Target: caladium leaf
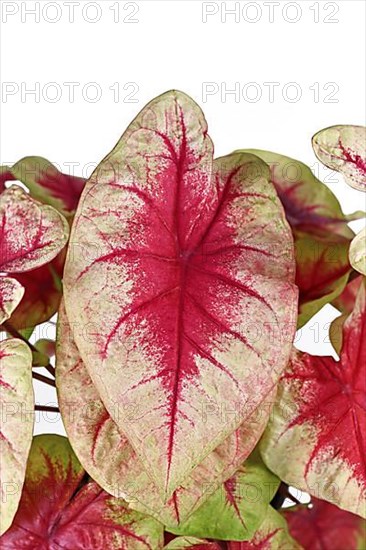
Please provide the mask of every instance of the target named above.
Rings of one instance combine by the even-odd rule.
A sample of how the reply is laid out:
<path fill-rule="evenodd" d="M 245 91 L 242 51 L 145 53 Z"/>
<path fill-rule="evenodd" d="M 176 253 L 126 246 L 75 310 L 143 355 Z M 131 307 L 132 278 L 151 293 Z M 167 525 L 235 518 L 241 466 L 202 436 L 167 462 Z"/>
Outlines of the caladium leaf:
<path fill-rule="evenodd" d="M 348 222 L 365 216 L 365 212 L 356 212 L 350 215 L 344 215 L 337 199 L 328 187 L 316 178 L 309 167 L 297 160 L 275 153 L 255 149 L 247 151 L 261 157 L 270 167 L 272 181 L 285 210 L 286 217 L 291 227 L 295 242 L 296 258 L 296 284 L 300 288 L 298 328 L 300 328 L 325 305 L 337 297 L 343 290 L 351 272 L 351 268 L 348 257 L 349 246 L 354 233 L 348 226 Z"/>
<path fill-rule="evenodd" d="M 343 292 L 352 270 L 348 257 L 350 242 L 342 237 L 333 236 L 328 240 L 320 239 L 297 231 L 295 237 L 296 261 L 296 282 L 300 291 L 299 304 L 298 329 L 303 326 L 325 305 L 333 300 Z"/>
<path fill-rule="evenodd" d="M 24 288 L 25 292 L 22 300 L 11 316 L 10 322 L 13 327 L 18 330 L 23 330 L 48 321 L 58 310 L 62 294 L 62 284 L 61 282 L 66 249 L 63 249 L 52 261 L 36 269 L 22 273 L 12 275 Z"/>
<path fill-rule="evenodd" d="M 256 449 L 232 477 L 228 480 L 194 513 L 184 522 L 174 529 L 166 528 L 175 534 L 190 535 L 198 537 L 226 540 L 250 540 L 264 520 L 267 512 L 269 503 L 272 499 L 281 481 L 273 473 L 268 470 L 260 458 L 259 453 Z"/>
<path fill-rule="evenodd" d="M 42 203 L 50 205 L 66 216 L 73 214 L 76 209 L 80 196 L 86 181 L 84 178 L 69 175 L 61 173 L 54 165 L 44 158 L 30 156 L 22 159 L 15 164 L 10 169 L 6 166 L 9 179 L 15 179 L 23 183 L 29 190 L 31 196 Z"/>
<path fill-rule="evenodd" d="M 19 507 L 11 527 L 1 538 L 1 548 L 5 550 L 16 550 L 32 548 L 32 550 L 54 550 L 62 548 L 76 550 L 104 549 L 149 550 L 157 550 L 163 546 L 163 527 L 152 518 L 143 516 L 139 513 L 128 510 L 123 500 L 112 497 L 102 490 L 95 482 L 88 480 L 82 467 L 75 456 L 67 439 L 57 435 L 42 435 L 34 438 L 29 458 L 24 487 Z"/>
<path fill-rule="evenodd" d="M 271 507 L 269 505 L 267 512 L 267 516 L 260 527 L 255 534 L 251 541 L 243 542 L 230 542 L 228 545 L 228 550 L 301 550 L 301 546 L 289 535 L 287 524 L 283 517 Z"/>
<path fill-rule="evenodd" d="M 295 352 L 279 385 L 278 401 L 261 443 L 261 453 L 268 467 L 286 482 L 359 515 L 366 515 L 366 411 L 365 407 L 366 387 L 366 329 L 365 280 L 359 290 L 354 311 L 343 324 L 343 340 L 339 363 L 331 357 L 318 357 L 303 353 Z"/>
<path fill-rule="evenodd" d="M 366 275 L 366 227 L 360 231 L 352 241 L 350 247 L 349 254 L 350 262 L 353 268 L 361 274 Z"/>
<path fill-rule="evenodd" d="M 272 181 L 285 210 L 286 217 L 292 229 L 317 237 L 327 237 L 332 233 L 349 239 L 353 237 L 354 233 L 348 226 L 348 222 L 365 217 L 365 211 L 358 211 L 349 215 L 344 214 L 338 200 L 331 190 L 315 176 L 310 168 L 300 161 L 289 157 L 272 152 L 254 149 L 250 149 L 245 151 L 256 155 L 264 160 L 270 168 Z"/>
<path fill-rule="evenodd" d="M 298 541 L 305 550 L 363 550 L 366 546 L 366 522 L 358 516 L 340 509 L 332 504 L 313 498 L 310 506 L 305 505 L 288 508 L 282 512 L 287 521 L 290 532 L 294 539 Z"/>
<path fill-rule="evenodd" d="M 181 487 L 177 489 L 170 500 L 165 505 L 161 498 L 157 487 L 152 483 L 127 439 L 120 431 L 103 404 L 77 349 L 65 313 L 63 303 L 61 303 L 58 321 L 56 367 L 56 380 L 59 404 L 65 427 L 72 445 L 81 462 L 92 477 L 106 490 L 116 496 L 122 496 L 129 502 L 131 507 L 152 515 L 168 526 L 174 528 L 182 522 L 216 491 L 218 487 L 234 473 L 249 455 L 266 426 L 275 396 L 275 389 L 262 404 L 257 413 L 253 415 L 197 466 Z M 201 412 L 207 416 L 214 414 L 218 420 L 224 412 L 210 409 Z M 269 495 L 276 485 L 274 481 L 273 486 L 263 488 L 263 496 L 266 488 Z M 132 408 L 129 421 L 133 423 L 136 412 Z M 258 515 L 261 507 L 258 503 Z M 227 481 L 227 488 L 231 486 Z"/>
<path fill-rule="evenodd" d="M 327 128 L 320 131 L 313 136 L 312 141 L 314 151 L 318 159 L 326 166 L 341 173 L 349 185 L 354 188 L 362 191 L 366 191 L 366 128 L 362 126 L 342 125 Z"/>
<path fill-rule="evenodd" d="M 11 167 L 3 165 L 4 166 L 0 166 L 0 193 L 1 193 L 6 189 L 5 184 L 7 181 L 11 181 L 16 179 L 11 172 Z"/>
<path fill-rule="evenodd" d="M 0 403 L 1 407 L 0 428 L 1 500 L 0 506 L 1 514 L 0 534 L 4 533 L 10 526 L 19 502 L 25 474 L 27 459 L 32 440 L 34 417 L 34 399 L 32 383 L 32 355 L 27 345 L 18 339 L 11 339 L 0 342 Z"/>
<path fill-rule="evenodd" d="M 52 260 L 66 244 L 68 236 L 68 225 L 64 217 L 51 207 L 42 205 L 35 201 L 18 186 L 12 186 L 0 195 L 0 219 L 1 223 L 0 240 L 1 245 L 0 258 L 0 271 L 9 273 L 29 271 L 38 267 Z"/>
<path fill-rule="evenodd" d="M 298 293 L 292 283 L 294 267 L 292 237 L 263 162 L 252 155 L 232 155 L 212 162 L 212 146 L 202 112 L 193 101 L 182 93 L 173 91 L 153 100 L 134 120 L 114 149 L 99 166 L 87 183 L 80 201 L 72 231 L 72 245 L 65 264 L 64 279 L 66 312 L 72 325 L 76 322 L 86 325 L 92 318 L 96 336 L 91 343 L 75 334 L 76 344 L 107 409 L 131 443 L 166 500 L 198 464 L 249 416 L 273 387 L 287 359 L 292 335 L 283 342 L 273 335 L 274 327 L 288 327 L 292 334 Z M 221 407 L 226 403 L 247 403 L 250 396 L 252 408 L 220 422 L 204 419 L 201 410 L 210 405 Z M 246 327 L 249 323 L 261 328 L 261 338 L 251 343 Z M 132 424 L 127 421 L 131 406 L 140 412 Z M 255 380 L 257 390 L 254 397 L 252 389 Z"/>
<path fill-rule="evenodd" d="M 0 277 L 0 325 L 9 318 L 14 310 L 17 306 L 21 300 L 24 294 L 24 289 L 20 283 L 13 278 L 5 277 Z"/>
<path fill-rule="evenodd" d="M 217 542 L 200 539 L 193 537 L 177 537 L 164 546 L 164 550 L 183 550 L 187 548 L 197 550 L 221 550 L 221 546 Z"/>
<path fill-rule="evenodd" d="M 342 313 L 347 314 L 351 313 L 354 307 L 355 302 L 358 291 L 363 279 L 363 277 L 352 271 L 352 278 L 350 277 L 349 281 L 346 286 L 344 290 L 336 299 L 332 301 L 332 305 L 338 309 Z"/>

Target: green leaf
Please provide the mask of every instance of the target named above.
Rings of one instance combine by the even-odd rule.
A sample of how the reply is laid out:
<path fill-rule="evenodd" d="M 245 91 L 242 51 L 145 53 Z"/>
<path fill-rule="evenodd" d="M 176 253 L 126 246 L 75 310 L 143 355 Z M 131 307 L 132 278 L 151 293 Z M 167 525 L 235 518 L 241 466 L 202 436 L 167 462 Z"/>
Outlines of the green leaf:
<path fill-rule="evenodd" d="M 280 481 L 264 464 L 257 450 L 255 450 L 233 477 L 228 480 L 194 513 L 178 527 L 165 526 L 167 530 L 178 535 L 186 535 L 204 538 L 209 538 L 225 540 L 250 540 L 265 518 L 269 503 L 272 499 L 279 485 Z"/>

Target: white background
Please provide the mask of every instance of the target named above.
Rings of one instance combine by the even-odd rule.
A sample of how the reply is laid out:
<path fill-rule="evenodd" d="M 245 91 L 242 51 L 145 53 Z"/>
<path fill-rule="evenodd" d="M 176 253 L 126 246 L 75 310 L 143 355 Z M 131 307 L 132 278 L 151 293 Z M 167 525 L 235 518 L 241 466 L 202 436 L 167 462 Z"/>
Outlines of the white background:
<path fill-rule="evenodd" d="M 365 207 L 365 196 L 347 186 L 339 176 L 319 166 L 311 149 L 311 136 L 321 128 L 336 124 L 365 124 L 365 4 L 361 1 L 236 2 L 164 1 L 108 2 L 1 1 L 1 162 L 9 165 L 26 155 L 41 155 L 57 164 L 62 171 L 86 176 L 114 145 L 129 122 L 150 99 L 171 88 L 181 89 L 190 95 L 203 107 L 218 156 L 239 148 L 255 148 L 272 150 L 301 160 L 313 167 L 315 173 L 325 180 L 340 200 L 346 213 Z M 327 325 L 338 313 L 328 305 L 298 334 L 297 347 L 315 354 L 330 354 L 333 350 L 327 340 Z M 58 415 L 42 413 L 37 417 L 36 432 L 64 432 Z M 55 404 L 55 392 L 35 382 L 37 403 Z M 54 327 L 37 328 L 37 338 L 52 335 Z M 224 92 L 235 89 L 240 97 Z"/>

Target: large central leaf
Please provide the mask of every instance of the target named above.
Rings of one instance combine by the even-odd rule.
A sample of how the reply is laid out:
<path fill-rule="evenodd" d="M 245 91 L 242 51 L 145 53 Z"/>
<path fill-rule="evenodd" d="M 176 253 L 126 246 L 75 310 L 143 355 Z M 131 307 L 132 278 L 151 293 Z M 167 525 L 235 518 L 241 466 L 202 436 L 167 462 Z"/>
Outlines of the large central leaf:
<path fill-rule="evenodd" d="M 264 162 L 251 154 L 235 154 L 213 161 L 213 149 L 203 114 L 195 103 L 182 93 L 169 92 L 151 102 L 135 119 L 111 153 L 99 166 L 86 185 L 76 215 L 64 276 L 66 309 L 80 353 L 108 411 L 129 440 L 164 496 L 168 498 L 191 470 L 251 414 L 276 382 L 288 358 L 296 317 L 297 291 L 293 284 L 294 266 L 292 237 Z M 91 333 L 86 335 L 85 328 L 89 323 Z"/>

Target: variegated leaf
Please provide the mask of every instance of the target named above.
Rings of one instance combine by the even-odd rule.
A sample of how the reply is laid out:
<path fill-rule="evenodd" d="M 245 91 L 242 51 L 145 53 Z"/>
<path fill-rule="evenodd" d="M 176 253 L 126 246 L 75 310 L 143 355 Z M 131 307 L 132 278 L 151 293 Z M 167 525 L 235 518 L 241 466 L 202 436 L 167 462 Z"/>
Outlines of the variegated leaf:
<path fill-rule="evenodd" d="M 262 158 L 270 168 L 272 181 L 284 208 L 287 219 L 291 227 L 295 242 L 296 260 L 296 284 L 300 288 L 298 328 L 300 328 L 326 304 L 335 299 L 343 290 L 351 272 L 351 268 L 348 257 L 349 246 L 354 234 L 348 225 L 349 221 L 365 217 L 365 212 L 359 211 L 347 216 L 343 213 L 338 200 L 329 188 L 315 177 L 311 169 L 300 161 L 275 153 L 255 149 L 246 151 Z"/>
<path fill-rule="evenodd" d="M 239 154 L 212 161 L 212 146 L 202 112 L 193 101 L 182 93 L 173 91 L 153 100 L 135 119 L 116 146 L 96 170 L 86 185 L 76 214 L 64 276 L 66 311 L 71 324 L 93 322 L 94 338 L 90 343 L 75 333 L 76 343 L 93 381 L 108 411 L 131 443 L 166 501 L 196 466 L 254 412 L 276 382 L 287 360 L 296 317 L 297 291 L 293 284 L 294 266 L 292 237 L 264 163 L 253 155 Z M 203 418 L 202 408 L 246 404 L 250 399 L 251 407 L 224 422 Z M 260 336 L 253 342 L 247 326 L 254 326 Z M 128 422 L 130 409 L 138 411 L 134 423 Z M 278 338 L 284 328 L 289 330 L 285 338 Z"/>
<path fill-rule="evenodd" d="M 66 216 L 73 214 L 76 209 L 80 196 L 86 181 L 84 178 L 69 175 L 61 173 L 54 165 L 44 158 L 40 157 L 25 157 L 11 167 L 4 167 L 3 176 L 3 180 L 17 180 L 23 183 L 29 190 L 31 196 L 44 204 L 50 205 Z"/>
<path fill-rule="evenodd" d="M 268 506 L 280 484 L 280 480 L 265 467 L 256 449 L 233 476 L 229 479 L 202 504 L 195 513 L 190 516 L 187 521 L 181 523 L 174 529 L 166 528 L 175 534 L 188 535 L 205 538 L 224 540 L 250 540 L 264 520 L 267 512 Z"/>
<path fill-rule="evenodd" d="M 271 507 L 269 505 L 267 512 L 267 516 L 255 534 L 251 541 L 243 542 L 230 542 L 228 545 L 228 550 L 302 550 L 302 547 L 289 535 L 287 524 L 283 517 Z"/>
<path fill-rule="evenodd" d="M 365 280 L 358 293 L 354 311 L 343 324 L 343 339 L 339 362 L 330 357 L 319 357 L 295 351 L 279 386 L 278 400 L 271 419 L 261 442 L 261 453 L 268 467 L 286 482 L 354 513 L 366 516 L 366 335 Z"/>
<path fill-rule="evenodd" d="M 9 339 L 0 343 L 0 403 L 1 407 L 0 424 L 1 504 L 0 534 L 4 533 L 10 526 L 19 503 L 25 474 L 28 455 L 32 441 L 34 417 L 34 399 L 32 383 L 32 355 L 27 345 L 18 339 Z M 0 539 L 1 549 L 5 547 Z"/>
<path fill-rule="evenodd" d="M 366 227 L 360 231 L 352 241 L 350 247 L 349 254 L 350 262 L 353 268 L 361 274 L 366 275 Z"/>
<path fill-rule="evenodd" d="M 25 483 L 19 507 L 11 527 L 0 540 L 2 550 L 18 550 L 24 548 L 35 550 L 54 550 L 58 549 L 79 550 L 159 550 L 163 545 L 163 526 L 150 517 L 144 516 L 128 509 L 125 502 L 110 496 L 86 476 L 85 472 L 75 456 L 67 439 L 57 435 L 42 435 L 34 438 L 28 463 Z"/>
<path fill-rule="evenodd" d="M 20 283 L 13 278 L 6 277 L 0 276 L 0 325 L 9 318 L 14 310 L 20 302 L 24 294 L 24 289 Z"/>
<path fill-rule="evenodd" d="M 354 188 L 362 191 L 366 191 L 366 128 L 362 126 L 343 125 L 339 125 L 324 129 L 315 134 L 312 141 L 314 151 L 319 160 L 328 167 L 341 173 L 349 185 Z"/>
<path fill-rule="evenodd" d="M 310 505 L 302 505 L 286 509 L 281 512 L 287 521 L 291 535 L 299 542 L 304 550 L 364 550 L 366 547 L 366 521 L 358 516 L 342 510 L 335 506 L 326 502 L 313 498 Z"/>
<path fill-rule="evenodd" d="M 1 224 L 0 239 L 0 271 L 8 273 L 30 271 L 52 260 L 64 246 L 67 241 L 69 229 L 65 218 L 51 207 L 42 205 L 31 198 L 19 187 L 14 185 L 0 194 L 0 220 Z"/>
<path fill-rule="evenodd" d="M 234 433 L 204 460 L 175 492 L 170 500 L 165 505 L 157 488 L 148 477 L 133 449 L 124 435 L 120 431 L 103 404 L 76 347 L 65 313 L 63 304 L 61 304 L 58 321 L 56 367 L 56 382 L 60 407 L 65 427 L 72 445 L 81 462 L 90 474 L 106 491 L 117 496 L 122 496 L 129 502 L 131 507 L 152 515 L 171 528 L 176 527 L 200 506 L 208 498 L 239 468 L 256 444 L 267 423 L 275 395 L 275 388 L 253 415 Z M 227 412 L 210 408 L 201 412 L 207 416 L 214 415 L 218 422 L 225 420 L 225 416 L 236 412 L 231 410 Z M 139 411 L 130 410 L 129 422 L 133 423 L 135 414 Z M 266 495 L 270 498 L 271 489 L 270 484 L 262 491 L 268 490 Z M 232 486 L 227 481 L 227 487 Z"/>

